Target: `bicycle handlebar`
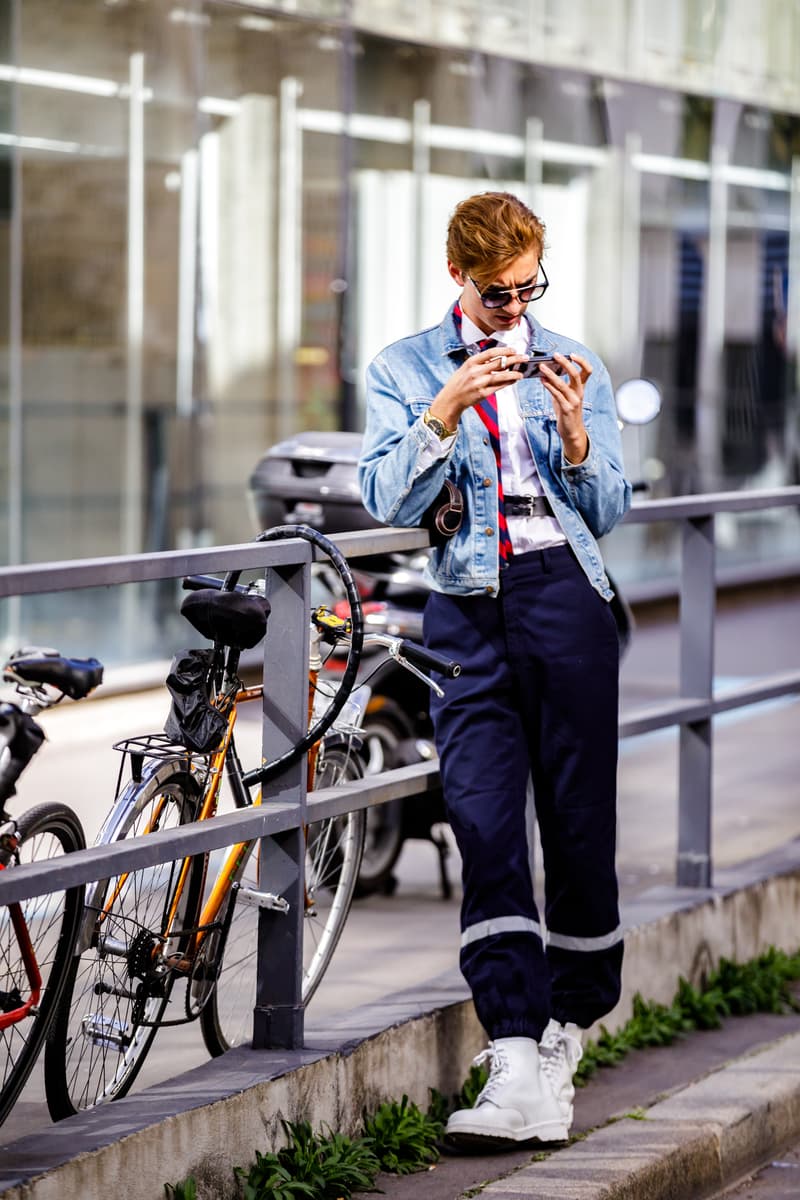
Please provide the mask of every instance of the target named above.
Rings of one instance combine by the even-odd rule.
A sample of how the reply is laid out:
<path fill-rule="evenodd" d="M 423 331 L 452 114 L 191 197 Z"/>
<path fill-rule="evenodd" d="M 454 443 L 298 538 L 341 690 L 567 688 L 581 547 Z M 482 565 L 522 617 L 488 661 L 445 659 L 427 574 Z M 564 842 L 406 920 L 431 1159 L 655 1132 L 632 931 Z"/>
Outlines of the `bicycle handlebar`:
<path fill-rule="evenodd" d="M 413 642 L 402 639 L 400 643 L 400 653 L 410 662 L 418 666 L 435 671 L 451 679 L 459 676 L 461 672 L 461 663 L 450 660 L 439 654 Z"/>

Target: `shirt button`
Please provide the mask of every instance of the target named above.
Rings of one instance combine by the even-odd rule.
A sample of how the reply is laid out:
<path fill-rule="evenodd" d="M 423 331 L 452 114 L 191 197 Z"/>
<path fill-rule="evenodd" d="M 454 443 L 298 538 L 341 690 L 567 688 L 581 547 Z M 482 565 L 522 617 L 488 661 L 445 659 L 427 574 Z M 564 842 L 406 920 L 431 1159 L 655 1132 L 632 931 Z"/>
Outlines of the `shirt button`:
<path fill-rule="evenodd" d="M 493 594 L 494 590 L 495 590 L 493 586 L 489 585 L 486 588 L 486 592 L 490 594 Z"/>
<path fill-rule="evenodd" d="M 485 445 L 489 445 L 489 439 L 488 437 L 484 437 L 483 440 L 483 444 Z"/>
<path fill-rule="evenodd" d="M 483 481 L 483 487 L 486 488 L 491 486 L 491 479 L 487 477 Z"/>
<path fill-rule="evenodd" d="M 493 536 L 494 532 L 493 528 L 488 526 L 485 530 L 486 537 L 487 536 Z"/>

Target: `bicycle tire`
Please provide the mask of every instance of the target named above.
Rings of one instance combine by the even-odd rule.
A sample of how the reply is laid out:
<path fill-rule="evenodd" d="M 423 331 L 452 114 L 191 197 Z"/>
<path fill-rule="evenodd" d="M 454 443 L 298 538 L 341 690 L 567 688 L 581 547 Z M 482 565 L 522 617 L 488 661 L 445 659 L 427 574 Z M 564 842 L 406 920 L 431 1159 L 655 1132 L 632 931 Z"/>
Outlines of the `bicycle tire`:
<path fill-rule="evenodd" d="M 29 1077 L 48 1031 L 65 984 L 83 907 L 84 887 L 77 887 L 0 907 L 0 977 L 3 989 L 2 1012 L 11 1012 L 31 990 L 21 948 L 12 921 L 12 909 L 16 907 L 22 916 L 33 946 L 41 979 L 40 998 L 34 1013 L 0 1031 L 0 1123 L 5 1120 Z M 23 813 L 16 821 L 19 843 L 16 856 L 20 863 L 39 861 L 84 848 L 85 841 L 79 818 L 66 805 L 54 802 L 39 805 Z"/>
<path fill-rule="evenodd" d="M 310 899 L 303 924 L 303 1003 L 308 1003 L 318 988 L 339 942 L 353 898 L 364 842 L 366 819 L 364 809 L 317 822 L 307 828 L 306 891 Z M 210 1055 L 216 1056 L 237 1045 L 251 1041 L 256 987 L 258 908 L 236 903 L 232 896 L 235 905 L 225 945 L 221 946 L 222 961 L 217 963 L 218 978 L 214 991 L 199 1017 L 203 1036 Z M 362 778 L 363 768 L 358 756 L 339 746 L 328 749 L 321 757 L 315 787 L 330 787 Z M 257 855 L 251 852 L 242 868 L 242 884 L 258 889 Z"/>
<path fill-rule="evenodd" d="M 142 1067 L 167 1008 L 175 976 L 170 971 L 164 976 L 163 995 L 148 995 L 138 1013 L 133 1010 L 143 962 L 152 957 L 152 945 L 158 942 L 183 859 L 131 872 L 120 886 L 120 875 L 97 883 L 87 894 L 79 941 L 45 1052 L 45 1085 L 49 1112 L 55 1121 L 126 1095 Z M 140 782 L 130 782 L 112 811 L 97 841 L 102 844 L 140 835 L 147 830 L 174 828 L 195 819 L 200 793 L 199 785 L 178 759 L 150 762 Z M 202 888 L 205 855 L 192 858 L 176 921 L 177 927 L 194 922 Z M 171 939 L 170 949 L 178 953 L 186 945 L 187 936 Z"/>

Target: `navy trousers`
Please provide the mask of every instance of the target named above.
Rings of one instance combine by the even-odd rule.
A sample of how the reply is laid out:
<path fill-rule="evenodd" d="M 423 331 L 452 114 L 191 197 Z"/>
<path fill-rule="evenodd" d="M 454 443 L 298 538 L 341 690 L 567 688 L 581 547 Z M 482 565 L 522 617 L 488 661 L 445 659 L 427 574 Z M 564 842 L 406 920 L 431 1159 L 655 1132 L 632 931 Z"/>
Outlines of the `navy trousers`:
<path fill-rule="evenodd" d="M 516 556 L 501 573 L 500 597 L 431 594 L 424 617 L 425 644 L 462 664 L 461 676 L 445 683 L 445 698 L 431 701 L 447 811 L 463 862 L 460 967 L 471 989 L 477 1014 L 489 1037 L 524 1036 L 539 1040 L 550 1017 L 587 1027 L 610 1010 L 619 998 L 622 949 L 615 864 L 618 691 L 618 640 L 610 606 L 593 589 L 567 545 Z M 534 898 L 529 841 L 529 779 L 532 785 L 543 855 L 545 910 L 542 922 Z"/>

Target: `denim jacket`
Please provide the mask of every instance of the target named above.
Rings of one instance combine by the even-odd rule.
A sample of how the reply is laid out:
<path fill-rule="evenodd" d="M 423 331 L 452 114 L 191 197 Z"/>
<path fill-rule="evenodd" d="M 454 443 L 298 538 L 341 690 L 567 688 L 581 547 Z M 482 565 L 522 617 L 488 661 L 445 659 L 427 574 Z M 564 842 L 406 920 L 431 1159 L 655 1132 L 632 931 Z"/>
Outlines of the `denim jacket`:
<path fill-rule="evenodd" d="M 487 432 L 478 414 L 469 408 L 462 414 L 452 451 L 417 476 L 418 456 L 429 435 L 421 417 L 456 368 L 464 361 L 464 349 L 453 315 L 453 305 L 441 323 L 389 345 L 373 360 L 367 371 L 367 418 L 359 474 L 364 505 L 377 520 L 395 526 L 416 526 L 449 477 L 462 490 L 466 510 L 460 531 L 442 546 L 433 549 L 426 573 L 435 590 L 459 595 L 497 594 L 499 585 L 497 468 Z M 579 562 L 592 585 L 607 600 L 612 595 L 596 539 L 610 531 L 630 506 L 631 488 L 624 476 L 617 416 L 609 374 L 600 359 L 580 343 L 545 329 L 527 313 L 534 349 L 581 354 L 594 368 L 585 388 L 583 415 L 590 446 L 586 461 L 573 467 L 564 457 L 551 398 L 538 378 L 520 380 L 516 386 L 527 436 L 543 490 Z"/>

